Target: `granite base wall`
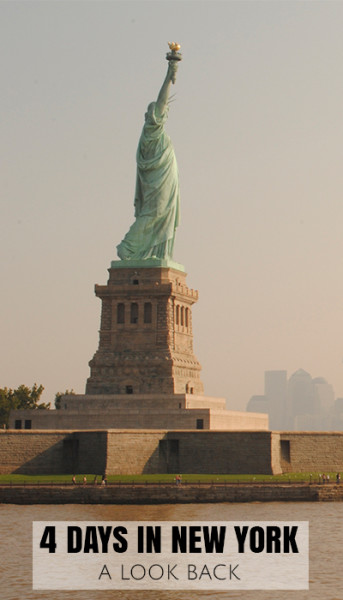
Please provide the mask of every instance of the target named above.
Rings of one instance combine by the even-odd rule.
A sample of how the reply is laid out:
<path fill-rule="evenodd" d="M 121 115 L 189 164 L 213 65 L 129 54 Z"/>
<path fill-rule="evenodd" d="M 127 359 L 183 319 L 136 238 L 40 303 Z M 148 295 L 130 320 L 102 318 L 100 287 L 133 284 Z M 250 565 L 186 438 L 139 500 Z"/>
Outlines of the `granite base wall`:
<path fill-rule="evenodd" d="M 131 474 L 154 473 L 210 473 L 231 474 L 240 473 L 263 474 L 275 474 L 283 472 L 343 472 L 343 432 L 317 432 L 212 431 L 122 430 L 74 431 L 51 431 L 15 430 L 0 432 L 0 473 L 54 474 L 63 473 Z"/>
<path fill-rule="evenodd" d="M 0 440 L 0 472 L 4 474 L 9 473 L 38 474 L 65 474 L 77 472 L 100 473 L 105 472 L 107 452 L 107 432 L 103 431 L 91 432 L 39 431 L 20 431 L 1 431 Z"/>
<path fill-rule="evenodd" d="M 343 432 L 280 432 L 280 457 L 282 472 L 309 472 L 313 471 L 326 472 L 343 472 Z"/>
<path fill-rule="evenodd" d="M 239 432 L 185 431 L 171 432 L 164 431 L 136 432 L 128 432 L 108 431 L 107 471 L 114 474 L 129 473 L 175 473 L 179 471 L 183 473 L 228 473 L 261 473 L 271 474 L 271 432 Z"/>
<path fill-rule="evenodd" d="M 180 472 L 187 473 L 271 473 L 271 432 L 218 432 L 201 430 L 197 431 L 131 430 L 83 431 L 65 432 L 15 430 L 0 433 L 0 473 L 34 473 L 38 474 L 73 473 L 106 473 L 111 474 L 172 473 Z"/>

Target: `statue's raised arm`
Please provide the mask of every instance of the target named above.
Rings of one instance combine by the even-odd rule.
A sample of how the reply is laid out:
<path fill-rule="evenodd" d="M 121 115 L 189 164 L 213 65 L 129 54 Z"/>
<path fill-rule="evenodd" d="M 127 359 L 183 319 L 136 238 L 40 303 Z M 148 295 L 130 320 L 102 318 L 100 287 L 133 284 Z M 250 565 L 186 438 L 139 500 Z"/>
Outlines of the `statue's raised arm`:
<path fill-rule="evenodd" d="M 170 90 L 171 83 L 175 84 L 176 78 L 176 74 L 178 66 L 178 62 L 170 60 L 168 64 L 168 68 L 166 76 L 158 96 L 156 104 L 156 111 L 161 115 L 164 111 L 168 102 Z"/>
<path fill-rule="evenodd" d="M 169 109 L 168 101 L 171 83 L 175 83 L 178 64 L 182 57 L 179 52 L 180 46 L 175 43 L 169 43 L 170 51 L 167 55 L 168 65 L 167 74 L 158 95 L 157 101 L 150 103 L 145 114 L 145 120 L 137 151 L 137 173 L 135 199 L 135 221 L 122 241 L 117 247 L 118 257 L 123 260 L 139 260 L 151 258 L 172 259 L 175 231 L 179 221 L 179 184 L 178 171 L 174 151 L 169 137 L 164 130 L 164 124 L 167 120 Z"/>

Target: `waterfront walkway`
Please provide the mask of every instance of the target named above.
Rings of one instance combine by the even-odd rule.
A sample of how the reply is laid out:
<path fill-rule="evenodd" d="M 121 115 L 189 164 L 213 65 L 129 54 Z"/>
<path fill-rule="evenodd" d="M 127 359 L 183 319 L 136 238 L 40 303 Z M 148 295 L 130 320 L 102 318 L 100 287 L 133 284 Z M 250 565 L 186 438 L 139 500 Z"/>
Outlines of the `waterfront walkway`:
<path fill-rule="evenodd" d="M 291 501 L 295 502 L 306 501 L 343 501 L 343 484 L 321 484 L 305 482 L 294 483 L 266 482 L 239 482 L 183 483 L 179 485 L 172 483 L 153 483 L 143 482 L 121 483 L 117 482 L 105 485 L 81 484 L 12 483 L 0 485 L 0 503 L 17 504 L 142 504 L 185 504 L 192 503 L 253 502 Z"/>

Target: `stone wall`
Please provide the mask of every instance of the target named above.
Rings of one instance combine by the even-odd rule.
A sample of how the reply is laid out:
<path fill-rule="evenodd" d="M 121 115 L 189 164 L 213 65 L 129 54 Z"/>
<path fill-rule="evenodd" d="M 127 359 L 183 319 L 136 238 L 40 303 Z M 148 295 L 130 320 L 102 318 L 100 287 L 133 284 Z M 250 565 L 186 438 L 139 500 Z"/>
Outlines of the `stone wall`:
<path fill-rule="evenodd" d="M 335 471 L 343 472 L 343 432 L 282 432 L 280 435 L 280 453 L 282 472 L 306 472 L 317 471 L 322 472 Z"/>
<path fill-rule="evenodd" d="M 145 430 L 151 428 L 158 429 L 196 429 L 197 420 L 201 418 L 203 428 L 209 428 L 210 422 L 210 409 L 177 409 L 167 410 L 159 409 L 141 410 L 137 407 L 99 412 L 89 409 L 81 412 L 65 410 L 43 411 L 21 410 L 11 411 L 10 424 L 12 428 L 19 419 L 22 423 L 30 418 L 32 430 L 74 430 L 78 429 L 89 430 L 99 429 L 106 430 L 110 428 L 121 429 L 140 429 Z M 222 428 L 226 424 L 222 418 Z M 229 411 L 226 416 L 229 417 Z"/>
<path fill-rule="evenodd" d="M 210 415 L 210 424 L 209 429 L 214 430 L 246 431 L 246 430 L 253 431 L 269 431 L 269 422 L 268 415 L 263 413 L 243 412 L 235 411 L 211 410 Z"/>
<path fill-rule="evenodd" d="M 271 432 L 246 432 L 170 431 L 122 432 L 114 430 L 108 432 L 107 473 L 114 473 L 185 473 L 254 473 L 271 474 Z"/>
<path fill-rule="evenodd" d="M 138 430 L 78 431 L 71 432 L 61 431 L 20 431 L 0 432 L 0 472 L 5 473 L 13 472 L 42 474 L 67 473 L 135 473 L 234 473 L 271 473 L 271 432 L 230 432 L 149 430 L 143 431 Z"/>
<path fill-rule="evenodd" d="M 179 454 L 180 470 L 185 473 L 267 473 L 271 473 L 271 432 L 246 432 L 202 431 L 200 432 L 171 432 L 166 435 L 168 440 L 175 439 L 179 440 Z"/>
<path fill-rule="evenodd" d="M 77 468 L 72 468 L 72 472 L 85 473 L 93 473 L 102 474 L 106 472 L 107 450 L 108 436 L 106 431 L 95 431 L 91 432 L 81 431 L 73 434 L 78 442 L 78 455 L 76 464 Z"/>
<path fill-rule="evenodd" d="M 232 431 L 180 430 L 176 431 L 156 430 L 40 431 L 30 430 L 6 431 L 0 430 L 0 473 L 52 474 L 59 473 L 88 473 L 107 474 L 171 473 L 274 474 L 282 472 L 343 472 L 343 433 Z"/>
<path fill-rule="evenodd" d="M 273 474 L 280 474 L 283 472 L 281 462 L 281 455 L 280 438 L 280 434 L 276 432 L 272 432 L 271 443 L 271 470 Z"/>
<path fill-rule="evenodd" d="M 1 473 L 12 473 L 16 472 L 35 473 L 60 473 L 63 466 L 63 441 L 66 437 L 65 433 L 53 432 L 41 432 L 33 434 L 19 431 L 13 432 L 7 432 L 3 431 L 0 436 L 0 457 Z"/>
<path fill-rule="evenodd" d="M 23 485 L 19 486 L 0 486 L 1 502 L 13 504 L 118 504 L 126 505 L 168 504 L 243 502 L 278 502 L 343 501 L 343 485 L 330 485 L 326 486 L 303 484 L 248 484 L 239 484 L 220 485 L 212 484 L 206 485 L 188 484 L 179 486 L 173 485 L 118 485 L 96 486 L 92 485 L 36 486 Z"/>
<path fill-rule="evenodd" d="M 125 396 L 97 396 L 79 395 L 62 397 L 62 408 L 58 410 L 12 410 L 10 414 L 10 429 L 17 429 L 23 428 L 32 429 L 56 430 L 135 429 L 161 429 L 190 430 L 203 429 L 233 431 L 256 431 L 261 430 L 268 431 L 268 418 L 267 414 L 230 411 L 225 410 L 225 400 L 208 397 L 180 394 L 163 398 L 163 396 L 129 394 Z"/>
<path fill-rule="evenodd" d="M 97 432 L 34 431 L 1 431 L 0 440 L 0 473 L 9 473 L 38 474 L 90 473 L 94 472 L 99 474 L 105 472 L 107 451 L 107 431 Z"/>
<path fill-rule="evenodd" d="M 159 443 L 164 434 L 159 431 L 158 432 L 150 431 L 143 432 L 139 431 L 110 431 L 108 433 L 107 473 L 116 474 L 159 473 L 159 460 L 158 453 Z"/>

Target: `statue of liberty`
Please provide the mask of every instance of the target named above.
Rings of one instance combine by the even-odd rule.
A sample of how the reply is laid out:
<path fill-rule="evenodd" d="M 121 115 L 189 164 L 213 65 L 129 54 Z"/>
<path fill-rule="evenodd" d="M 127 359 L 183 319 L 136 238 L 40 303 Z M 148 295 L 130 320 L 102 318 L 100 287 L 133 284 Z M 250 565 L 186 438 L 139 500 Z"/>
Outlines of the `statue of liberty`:
<path fill-rule="evenodd" d="M 145 114 L 145 121 L 139 142 L 136 156 L 137 164 L 137 175 L 134 205 L 135 209 L 135 221 L 122 241 L 117 247 L 117 252 L 120 259 L 125 260 L 138 260 L 151 258 L 172 259 L 175 233 L 176 228 L 179 222 L 179 183 L 178 170 L 174 150 L 170 139 L 163 128 L 167 119 L 169 110 L 168 102 L 171 83 L 175 84 L 176 72 L 181 55 L 177 51 L 181 47 L 175 43 L 169 43 L 171 51 L 167 54 L 168 68 L 166 76 L 156 101 L 150 103 Z"/>

